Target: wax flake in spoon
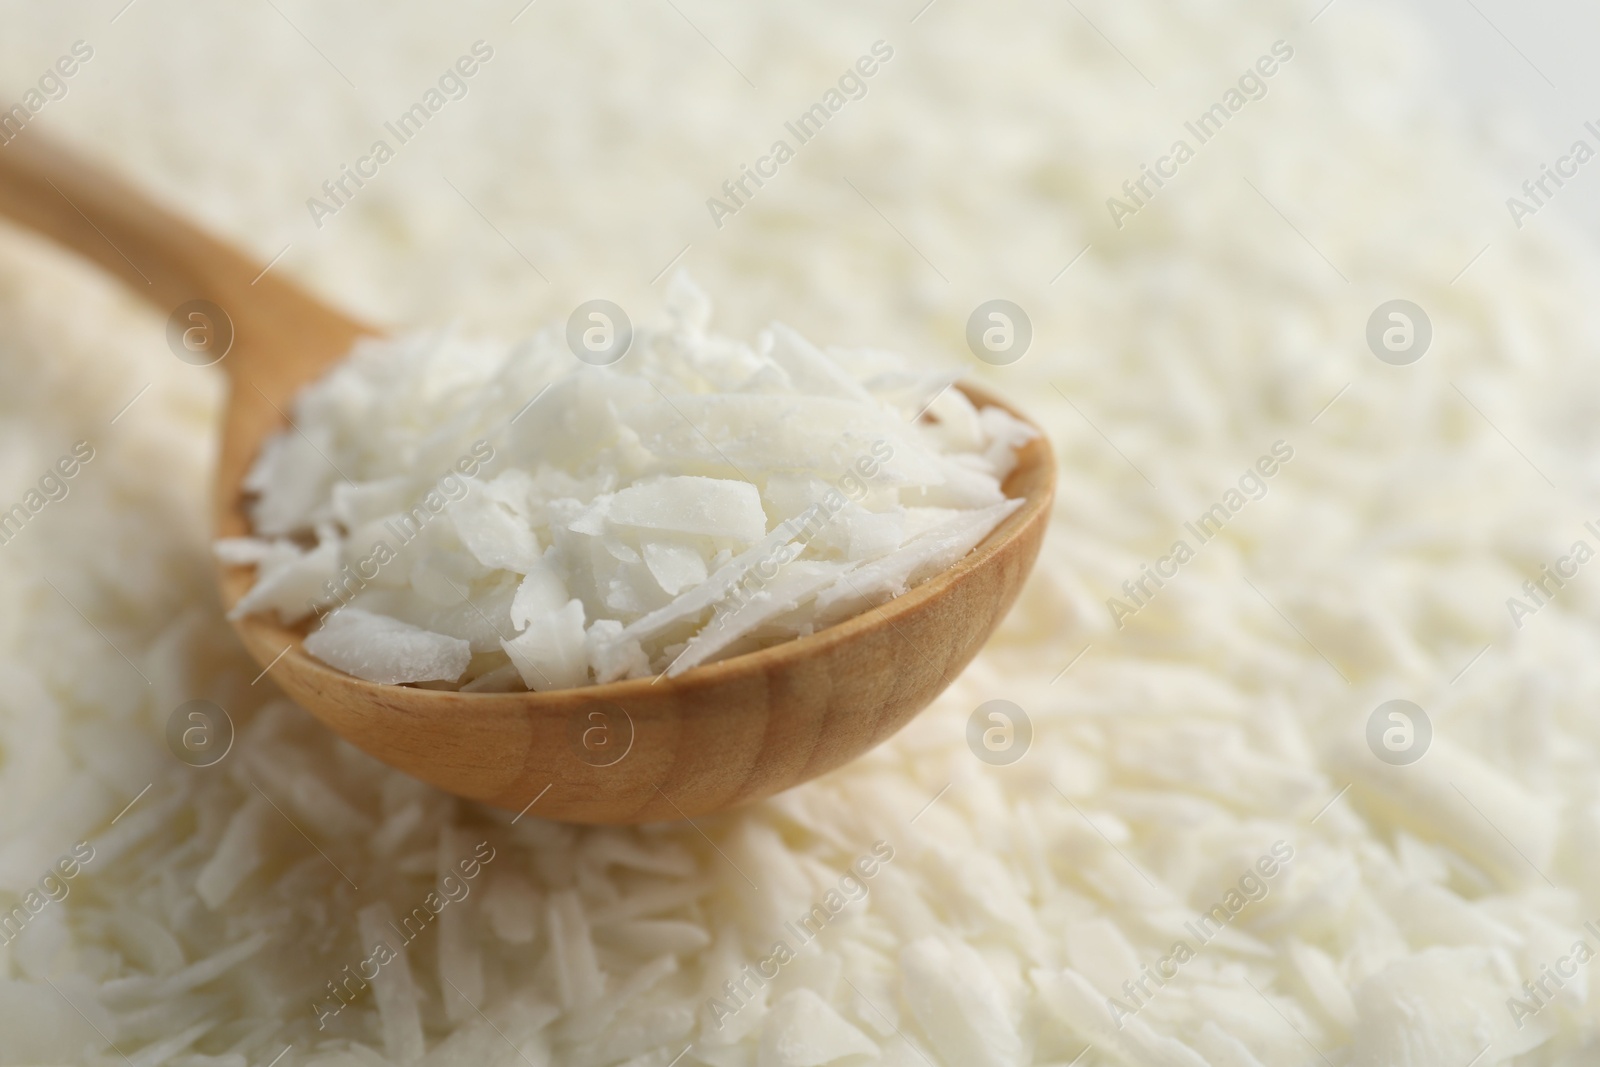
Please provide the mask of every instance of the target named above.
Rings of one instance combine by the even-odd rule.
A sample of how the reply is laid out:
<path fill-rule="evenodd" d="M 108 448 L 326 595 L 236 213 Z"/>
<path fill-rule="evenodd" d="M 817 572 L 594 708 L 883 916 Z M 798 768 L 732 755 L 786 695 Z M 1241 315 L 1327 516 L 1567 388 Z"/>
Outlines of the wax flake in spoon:
<path fill-rule="evenodd" d="M 467 338 L 453 331 L 360 341 L 346 359 L 295 397 L 292 429 L 269 440 L 246 479 L 254 536 L 217 542 L 220 559 L 257 566 L 256 582 L 234 609 L 235 616 L 271 611 L 286 624 L 318 616 L 305 648 L 319 660 L 365 680 L 480 691 L 551 690 L 682 670 L 805 635 L 891 599 L 958 561 L 1021 504 L 1000 490 L 1032 430 L 997 407 L 978 409 L 951 383 L 956 376 L 880 350 L 819 349 L 790 328 L 775 324 L 748 343 L 709 332 L 710 301 L 681 274 L 671 284 L 663 325 L 638 329 L 623 357 L 603 366 L 575 359 L 562 327 L 510 344 Z"/>

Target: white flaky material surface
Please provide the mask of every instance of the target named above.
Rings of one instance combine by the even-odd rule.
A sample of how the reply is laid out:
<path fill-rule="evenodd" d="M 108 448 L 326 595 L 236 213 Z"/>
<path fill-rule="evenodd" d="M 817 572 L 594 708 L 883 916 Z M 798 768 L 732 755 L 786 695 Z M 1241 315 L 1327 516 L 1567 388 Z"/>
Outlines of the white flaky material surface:
<path fill-rule="evenodd" d="M 726 334 L 751 338 L 772 317 L 812 337 L 951 356 L 1045 425 L 1061 458 L 1059 509 L 1035 577 L 990 647 L 926 714 L 875 753 L 804 788 L 698 824 L 583 830 L 457 803 L 353 751 L 279 696 L 237 645 L 217 605 L 206 500 L 223 380 L 166 350 L 162 314 L 13 229 L 0 236 L 0 507 L 22 501 L 80 440 L 94 456 L 0 546 L 0 906 L 24 911 L 0 946 L 0 1064 L 207 1067 L 516 1067 L 970 1067 L 975 1064 L 1410 1067 L 1577 1067 L 1594 1061 L 1600 1014 L 1591 950 L 1599 948 L 1600 580 L 1591 561 L 1535 606 L 1522 586 L 1596 535 L 1596 255 L 1563 236 L 1557 202 L 1517 231 L 1503 208 L 1517 183 L 1491 166 L 1430 86 L 1429 42 L 1372 5 L 1208 4 L 1020 3 L 918 6 L 545 3 L 430 5 L 141 3 L 9 6 L 0 45 L 7 103 L 81 37 L 96 53 L 23 132 L 71 137 L 249 248 L 373 320 L 418 329 L 456 318 L 491 336 L 523 336 L 598 294 L 644 313 L 662 305 L 674 258 L 723 303 Z M 1295 57 L 1119 231 L 1104 202 L 1280 38 Z M 319 231 L 304 203 L 481 38 L 495 57 Z M 881 38 L 895 56 L 719 230 L 703 203 Z M 1028 309 L 1034 346 L 1021 362 L 994 369 L 964 355 L 966 317 L 998 294 Z M 1431 315 L 1433 348 L 1409 368 L 1379 364 L 1362 335 L 1374 307 L 1402 296 Z M 1409 768 L 1380 763 L 1364 739 L 1374 707 L 1411 699 L 1431 716 L 1433 747 Z M 236 734 L 215 766 L 180 763 L 165 740 L 174 711 L 196 699 L 225 707 Z M 982 760 L 993 720 L 968 720 L 995 699 L 1030 717 L 1031 747 L 1009 767 Z M 1151 596 L 1124 593 L 1182 537 L 1193 551 Z M 1186 529 L 1233 490 L 1243 503 L 1204 544 Z M 663 551 L 651 572 L 689 584 L 695 564 Z M 577 656 L 552 624 L 538 647 Z M 271 596 L 297 604 L 299 574 Z M 1486 10 L 1521 45 L 1525 27 Z"/>
<path fill-rule="evenodd" d="M 446 682 L 471 691 L 549 690 L 665 673 L 799 637 L 895 597 L 964 556 L 1020 504 L 1000 488 L 1033 430 L 998 407 L 976 408 L 945 374 L 888 353 L 818 348 L 780 324 L 746 344 L 708 332 L 710 301 L 683 273 L 668 287 L 668 320 L 601 367 L 578 359 L 557 326 L 520 343 L 493 345 L 441 334 L 368 341 L 295 398 L 286 429 L 268 441 L 246 479 L 255 538 L 228 539 L 215 548 L 222 559 L 256 562 L 256 581 L 232 615 L 270 611 L 286 624 L 317 615 L 306 651 L 341 670 L 376 683 Z"/>

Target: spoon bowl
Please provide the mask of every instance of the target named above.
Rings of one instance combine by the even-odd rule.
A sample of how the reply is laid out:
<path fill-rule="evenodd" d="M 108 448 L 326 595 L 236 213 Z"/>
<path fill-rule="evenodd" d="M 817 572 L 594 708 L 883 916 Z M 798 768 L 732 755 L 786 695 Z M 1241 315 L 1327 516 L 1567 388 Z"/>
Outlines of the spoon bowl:
<path fill-rule="evenodd" d="M 943 691 L 979 650 L 1014 602 L 1040 549 L 1053 499 L 1055 468 L 1043 433 L 1023 447 L 1003 491 L 1025 502 L 961 561 L 894 600 L 805 637 L 688 670 L 680 675 L 545 692 L 467 693 L 369 683 L 325 665 L 304 651 L 305 626 L 287 627 L 262 614 L 233 622 L 244 645 L 289 696 L 341 736 L 381 761 L 451 793 L 510 810 L 584 823 L 632 823 L 692 817 L 760 799 L 838 767 L 887 739 Z M 250 534 L 243 480 L 266 438 L 290 425 L 287 413 L 296 392 L 345 356 L 357 337 L 380 332 L 340 313 L 118 179 L 29 131 L 0 150 L 0 211 L 107 268 L 166 314 L 199 299 L 216 306 L 199 320 L 198 344 L 212 343 L 230 384 L 214 490 L 215 535 L 226 538 Z M 230 609 L 253 583 L 253 567 L 222 565 L 219 580 L 222 604 Z M 977 407 L 996 406 L 1026 418 L 979 386 L 958 385 Z"/>

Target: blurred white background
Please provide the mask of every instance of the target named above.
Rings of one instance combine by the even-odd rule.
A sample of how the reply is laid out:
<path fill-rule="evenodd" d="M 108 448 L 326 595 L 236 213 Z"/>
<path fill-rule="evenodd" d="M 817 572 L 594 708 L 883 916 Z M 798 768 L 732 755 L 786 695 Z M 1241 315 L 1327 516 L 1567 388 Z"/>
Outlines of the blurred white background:
<path fill-rule="evenodd" d="M 1457 92 L 1470 127 L 1486 135 L 1493 161 L 1506 177 L 1506 197 L 1514 194 L 1524 180 L 1537 174 L 1541 163 L 1550 163 L 1584 133 L 1583 122 L 1600 119 L 1600 70 L 1593 53 L 1600 36 L 1600 5 L 1574 0 L 1402 0 L 1402 6 L 1411 9 L 1437 44 L 1445 77 Z M 1584 168 L 1540 214 L 1536 224 L 1581 233 L 1592 241 L 1600 237 L 1600 167 Z M 1510 221 L 1503 201 L 1488 206 L 1485 228 Z M 1341 18 L 1339 7 L 1348 0 L 1336 0 L 1317 20 Z M 1499 237 L 1513 232 L 1500 225 Z"/>

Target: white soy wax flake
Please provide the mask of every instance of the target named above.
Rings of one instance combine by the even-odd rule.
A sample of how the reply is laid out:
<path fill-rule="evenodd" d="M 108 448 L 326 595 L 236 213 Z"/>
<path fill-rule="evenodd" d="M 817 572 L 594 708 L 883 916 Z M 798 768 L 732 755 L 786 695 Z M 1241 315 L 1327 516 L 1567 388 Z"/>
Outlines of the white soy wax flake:
<path fill-rule="evenodd" d="M 711 301 L 681 273 L 669 284 L 664 325 L 633 327 L 620 307 L 607 310 L 611 322 L 630 323 L 625 359 L 574 359 L 562 327 L 510 345 L 443 333 L 363 341 L 291 404 L 296 428 L 268 441 L 247 480 L 255 537 L 218 542 L 220 560 L 257 567 L 256 582 L 234 613 L 274 612 L 285 623 L 322 615 L 305 648 L 326 663 L 371 681 L 454 687 L 476 692 L 559 689 L 672 672 L 808 634 L 905 592 L 969 552 L 1018 506 L 1000 487 L 1033 431 L 1000 409 L 978 408 L 952 384 L 954 377 L 886 351 L 821 348 L 779 323 L 748 343 L 711 334 Z"/>
<path fill-rule="evenodd" d="M 339 610 L 305 640 L 306 651 L 326 663 L 362 679 L 383 684 L 428 681 L 456 681 L 466 669 L 471 655 L 468 641 L 425 630 L 398 620 L 352 607 Z"/>
<path fill-rule="evenodd" d="M 608 517 L 613 524 L 721 538 L 730 538 L 744 545 L 758 541 L 766 532 L 766 519 L 756 486 L 746 482 L 688 476 L 635 485 L 620 491 L 613 497 Z"/>

